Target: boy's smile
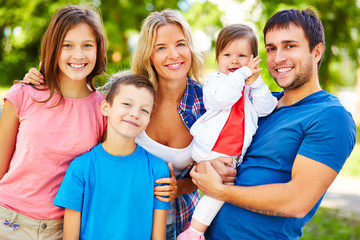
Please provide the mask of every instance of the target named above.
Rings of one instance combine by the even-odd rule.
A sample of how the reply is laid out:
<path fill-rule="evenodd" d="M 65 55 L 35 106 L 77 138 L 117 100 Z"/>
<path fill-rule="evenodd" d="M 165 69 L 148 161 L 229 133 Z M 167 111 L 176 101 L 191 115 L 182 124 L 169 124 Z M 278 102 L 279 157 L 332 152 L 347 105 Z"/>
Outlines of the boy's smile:
<path fill-rule="evenodd" d="M 134 139 L 142 131 L 146 128 L 150 120 L 154 100 L 153 96 L 150 91 L 145 88 L 138 88 L 132 85 L 121 85 L 113 101 L 112 105 L 105 101 L 103 102 L 102 107 L 102 111 L 104 116 L 108 117 L 108 136 L 119 138 Z"/>

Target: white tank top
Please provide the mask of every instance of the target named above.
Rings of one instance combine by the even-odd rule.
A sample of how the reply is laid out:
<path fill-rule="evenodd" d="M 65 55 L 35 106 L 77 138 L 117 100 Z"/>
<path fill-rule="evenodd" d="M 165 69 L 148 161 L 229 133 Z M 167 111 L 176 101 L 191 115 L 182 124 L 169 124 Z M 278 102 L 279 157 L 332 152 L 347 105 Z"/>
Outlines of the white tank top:
<path fill-rule="evenodd" d="M 160 158 L 167 163 L 172 162 L 174 169 L 175 175 L 177 178 L 183 173 L 184 169 L 190 165 L 193 161 L 191 155 L 193 141 L 185 148 L 173 148 L 159 143 L 155 141 L 148 136 L 144 130 L 136 137 L 135 142 L 138 144 L 150 153 Z M 176 215 L 176 209 L 175 202 L 173 199 L 170 203 L 172 208 L 167 211 L 167 224 L 171 224 L 171 223 L 175 222 L 176 218 L 175 213 Z"/>
<path fill-rule="evenodd" d="M 174 169 L 176 178 L 178 178 L 186 167 L 190 165 L 193 161 L 191 156 L 192 146 L 192 142 L 185 148 L 172 148 L 157 142 L 152 139 L 147 135 L 145 131 L 143 131 L 136 137 L 135 142 L 152 154 L 162 159 L 167 163 L 172 162 Z"/>

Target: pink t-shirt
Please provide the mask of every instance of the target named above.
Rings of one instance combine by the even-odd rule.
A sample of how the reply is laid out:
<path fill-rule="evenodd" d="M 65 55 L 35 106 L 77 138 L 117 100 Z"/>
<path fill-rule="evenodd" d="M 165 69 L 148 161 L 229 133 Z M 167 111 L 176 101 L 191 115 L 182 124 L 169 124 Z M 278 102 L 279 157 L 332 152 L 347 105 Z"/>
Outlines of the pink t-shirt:
<path fill-rule="evenodd" d="M 19 127 L 16 142 L 16 149 L 12 157 L 9 170 L 0 181 L 0 205 L 4 207 L 29 217 L 40 220 L 58 219 L 63 217 L 64 211 L 52 204 L 54 198 L 62 181 L 69 164 L 76 157 L 88 151 L 101 140 L 104 131 L 106 127 L 106 119 L 100 112 L 101 101 L 105 98 L 98 92 L 94 92 L 87 97 L 80 99 L 73 99 L 65 98 L 61 105 L 51 108 L 59 98 L 55 93 L 51 100 L 44 104 L 32 100 L 44 100 L 48 98 L 49 90 L 39 91 L 28 85 L 16 84 L 5 94 L 4 101 L 8 100 L 15 106 L 19 119 Z"/>

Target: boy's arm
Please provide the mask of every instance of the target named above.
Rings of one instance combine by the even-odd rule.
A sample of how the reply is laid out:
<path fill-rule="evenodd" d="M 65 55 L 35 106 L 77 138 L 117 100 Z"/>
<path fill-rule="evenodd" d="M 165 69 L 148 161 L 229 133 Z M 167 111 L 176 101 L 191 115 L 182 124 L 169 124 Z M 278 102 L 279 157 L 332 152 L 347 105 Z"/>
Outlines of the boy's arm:
<path fill-rule="evenodd" d="M 81 212 L 66 208 L 65 207 L 64 221 L 63 236 L 63 240 L 78 240 L 80 235 L 81 214 Z"/>
<path fill-rule="evenodd" d="M 166 222 L 167 210 L 165 209 L 153 209 L 153 220 L 152 235 L 151 239 L 154 240 L 165 240 L 166 238 Z"/>
<path fill-rule="evenodd" d="M 0 153 L 1 151 L 0 158 L 0 180 L 5 174 L 9 168 L 10 161 L 15 149 L 16 139 L 18 131 L 19 122 L 19 118 L 16 112 L 16 109 L 10 101 L 6 100 L 2 111 L 2 115 L 0 121 Z"/>

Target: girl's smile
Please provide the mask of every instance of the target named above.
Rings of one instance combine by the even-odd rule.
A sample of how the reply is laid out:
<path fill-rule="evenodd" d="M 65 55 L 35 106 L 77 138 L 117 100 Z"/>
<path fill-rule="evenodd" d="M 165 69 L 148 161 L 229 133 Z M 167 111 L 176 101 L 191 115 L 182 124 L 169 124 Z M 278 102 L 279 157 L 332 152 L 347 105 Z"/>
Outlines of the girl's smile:
<path fill-rule="evenodd" d="M 59 71 L 59 76 L 60 82 L 65 80 L 82 81 L 86 81 L 86 77 L 92 72 L 95 66 L 96 62 L 97 52 L 97 48 L 96 39 L 92 29 L 88 24 L 84 23 L 79 23 L 69 30 L 66 35 L 64 41 L 62 45 L 61 50 L 58 61 Z"/>

